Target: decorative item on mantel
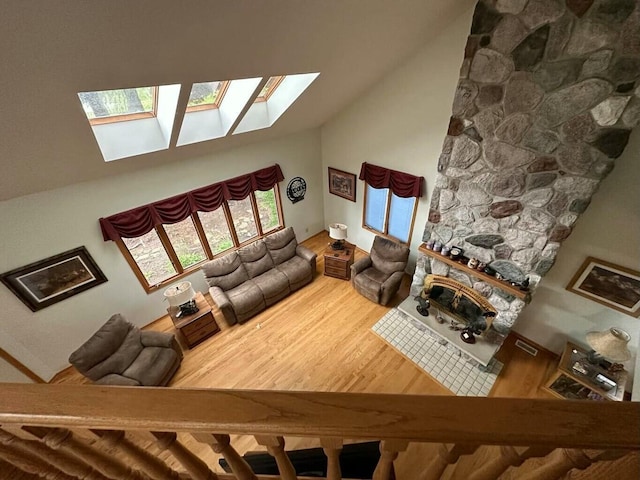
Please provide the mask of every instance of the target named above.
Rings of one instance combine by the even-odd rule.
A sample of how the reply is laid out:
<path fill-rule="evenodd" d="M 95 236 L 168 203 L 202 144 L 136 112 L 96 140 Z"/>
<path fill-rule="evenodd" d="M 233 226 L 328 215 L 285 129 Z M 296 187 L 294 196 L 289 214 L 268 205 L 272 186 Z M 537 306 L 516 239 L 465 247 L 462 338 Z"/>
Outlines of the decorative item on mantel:
<path fill-rule="evenodd" d="M 344 250 L 344 243 L 347 237 L 347 225 L 338 223 L 334 223 L 329 225 L 329 235 L 334 241 L 331 245 L 332 250 Z"/>
<path fill-rule="evenodd" d="M 166 289 L 164 293 L 165 300 L 167 300 L 170 306 L 180 309 L 176 316 L 177 317 L 191 315 L 199 311 L 195 300 L 196 294 L 192 286 L 191 282 L 185 281 Z"/>

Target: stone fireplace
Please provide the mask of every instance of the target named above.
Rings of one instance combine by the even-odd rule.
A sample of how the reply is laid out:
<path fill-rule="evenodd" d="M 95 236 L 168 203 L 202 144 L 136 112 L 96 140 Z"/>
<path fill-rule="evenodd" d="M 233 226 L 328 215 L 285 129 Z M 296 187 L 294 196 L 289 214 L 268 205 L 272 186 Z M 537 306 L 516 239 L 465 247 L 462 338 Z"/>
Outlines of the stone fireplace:
<path fill-rule="evenodd" d="M 553 265 L 559 249 L 598 188 L 626 147 L 631 130 L 640 123 L 640 6 L 636 0 L 481 0 L 477 4 L 465 51 L 448 130 L 443 146 L 423 240 L 463 248 L 464 255 L 484 263 L 514 284 L 529 279 L 531 292 Z M 428 274 L 447 276 L 480 293 L 498 311 L 491 327 L 501 335 L 507 335 L 527 301 L 468 269 L 461 269 L 434 256 L 420 254 L 412 283 L 411 296 L 418 295 Z"/>

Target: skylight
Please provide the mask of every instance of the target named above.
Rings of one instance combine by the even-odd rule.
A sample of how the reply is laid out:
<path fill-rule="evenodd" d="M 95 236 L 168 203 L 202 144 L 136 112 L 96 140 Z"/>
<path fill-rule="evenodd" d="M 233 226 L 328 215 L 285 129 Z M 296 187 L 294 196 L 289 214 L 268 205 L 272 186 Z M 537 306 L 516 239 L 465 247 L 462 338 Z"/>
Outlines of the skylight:
<path fill-rule="evenodd" d="M 78 96 L 105 161 L 110 161 L 165 149 L 169 147 L 180 89 L 180 84 L 99 91 L 79 92 Z"/>
<path fill-rule="evenodd" d="M 281 83 L 285 76 L 271 76 L 268 80 L 255 100 L 255 102 L 263 102 L 268 100 L 273 93 L 278 87 Z"/>
<path fill-rule="evenodd" d="M 219 108 L 228 87 L 229 83 L 228 81 L 214 81 L 212 82 L 205 82 L 193 84 L 187 106 L 187 112 L 197 111 L 207 109 Z"/>
<path fill-rule="evenodd" d="M 155 117 L 157 105 L 157 87 L 139 87 L 134 88 L 87 92 L 78 93 L 81 102 L 86 115 L 92 125 L 137 119 Z"/>
<path fill-rule="evenodd" d="M 251 106 L 247 111 L 238 125 L 233 132 L 233 135 L 271 127 L 290 106 L 294 103 L 319 75 L 319 71 L 314 73 L 296 74 L 280 76 L 270 77 L 263 87 Z"/>

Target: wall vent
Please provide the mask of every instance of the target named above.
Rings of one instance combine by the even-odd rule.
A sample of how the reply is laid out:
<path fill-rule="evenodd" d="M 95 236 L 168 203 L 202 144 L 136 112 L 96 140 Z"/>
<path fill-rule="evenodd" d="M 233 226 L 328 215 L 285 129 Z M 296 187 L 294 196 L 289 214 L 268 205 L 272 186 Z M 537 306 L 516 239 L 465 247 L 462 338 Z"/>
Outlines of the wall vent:
<path fill-rule="evenodd" d="M 519 339 L 517 339 L 515 343 L 516 346 L 529 354 L 533 356 L 536 356 L 539 350 Z"/>

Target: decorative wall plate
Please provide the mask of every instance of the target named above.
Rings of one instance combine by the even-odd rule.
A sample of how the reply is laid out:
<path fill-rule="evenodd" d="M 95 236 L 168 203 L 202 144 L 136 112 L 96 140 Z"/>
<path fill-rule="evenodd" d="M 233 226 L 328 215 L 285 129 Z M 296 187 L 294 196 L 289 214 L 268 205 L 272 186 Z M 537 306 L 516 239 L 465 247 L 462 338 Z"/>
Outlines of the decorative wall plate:
<path fill-rule="evenodd" d="M 306 184 L 305 180 L 301 177 L 295 177 L 290 180 L 287 186 L 287 191 L 286 189 L 288 199 L 293 203 L 303 200 L 306 192 Z"/>

